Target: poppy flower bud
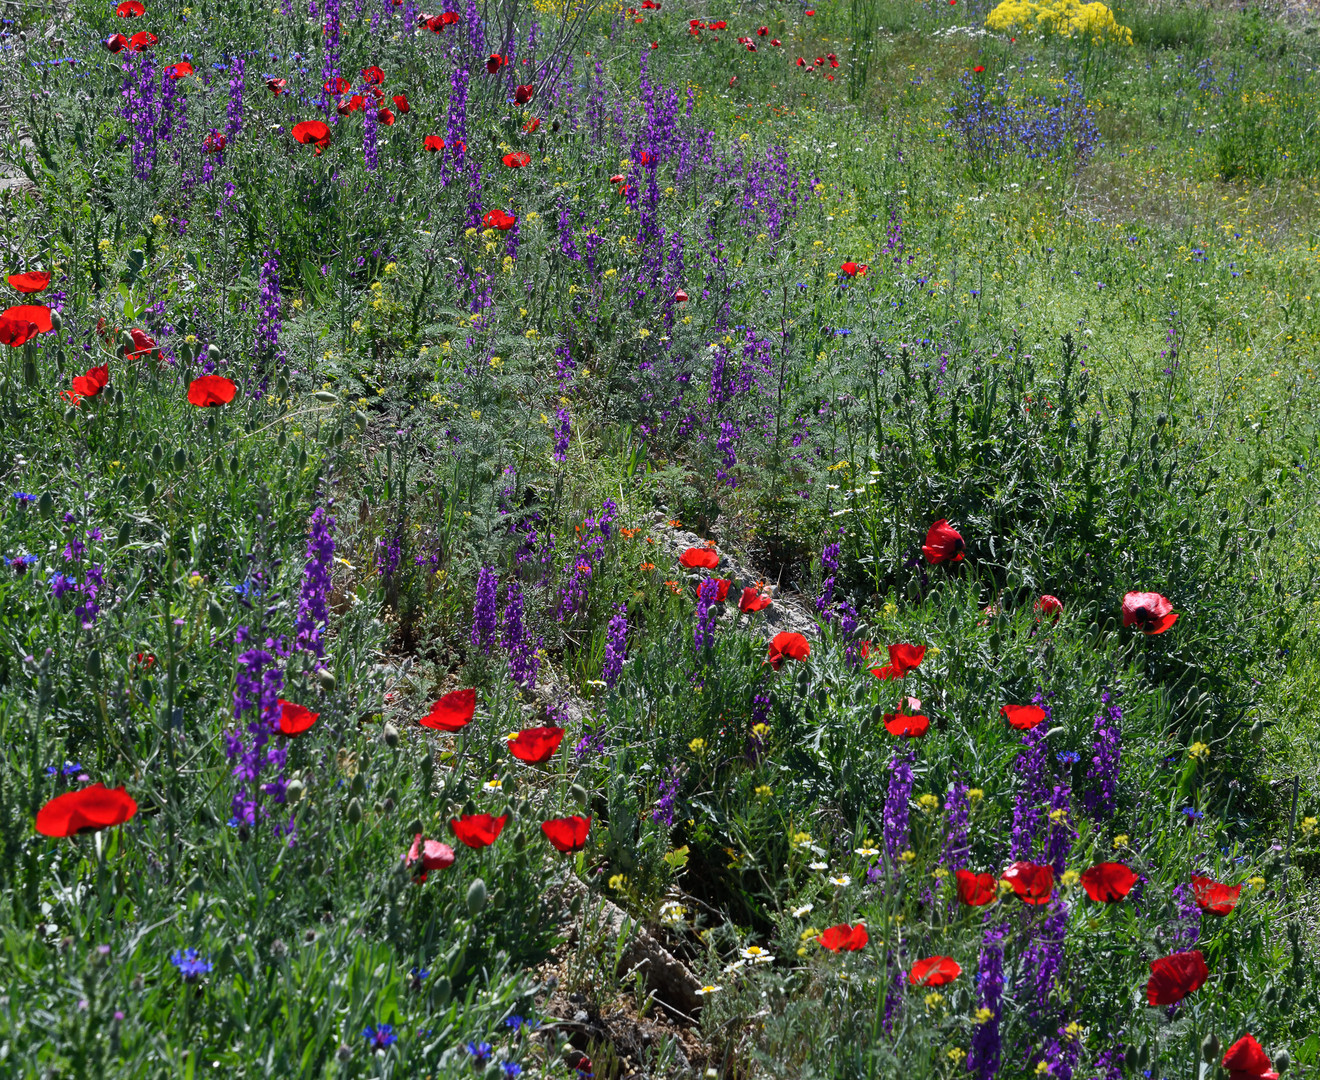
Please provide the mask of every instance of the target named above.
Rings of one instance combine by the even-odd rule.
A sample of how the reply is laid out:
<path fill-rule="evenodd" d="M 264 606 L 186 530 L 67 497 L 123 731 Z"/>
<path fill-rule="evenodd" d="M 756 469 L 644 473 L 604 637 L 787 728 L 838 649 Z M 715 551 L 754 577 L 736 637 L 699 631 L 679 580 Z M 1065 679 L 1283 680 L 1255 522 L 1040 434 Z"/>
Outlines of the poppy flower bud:
<path fill-rule="evenodd" d="M 52 310 L 50 313 L 50 319 L 53 330 L 58 334 L 62 328 L 62 319 L 59 312 Z"/>
<path fill-rule="evenodd" d="M 466 903 L 469 914 L 474 917 L 481 912 L 487 902 L 487 888 L 482 878 L 475 878 L 468 889 L 466 896 Z"/>
<path fill-rule="evenodd" d="M 226 621 L 226 617 L 223 608 L 212 598 L 208 603 L 208 617 L 212 626 L 217 629 L 223 627 Z"/>
<path fill-rule="evenodd" d="M 384 726 L 382 736 L 386 745 L 391 748 L 395 748 L 399 745 L 400 737 L 398 729 L 391 723 L 387 722 Z"/>
<path fill-rule="evenodd" d="M 1139 1055 L 1137 1047 L 1133 1045 L 1129 1045 L 1126 1050 L 1124 1056 L 1124 1062 L 1126 1070 L 1130 1073 L 1135 1072 L 1139 1064 Z"/>
<path fill-rule="evenodd" d="M 1249 735 L 1250 741 L 1255 745 L 1259 746 L 1263 740 L 1264 730 L 1262 721 L 1258 720 L 1250 727 Z"/>
<path fill-rule="evenodd" d="M 101 674 L 101 658 L 99 650 L 94 649 L 89 652 L 86 663 L 87 672 L 90 678 L 95 679 L 99 679 Z"/>
<path fill-rule="evenodd" d="M 1278 1052 L 1274 1059 L 1274 1065 L 1275 1071 L 1281 1074 L 1285 1072 L 1289 1067 L 1291 1063 L 1291 1058 L 1289 1052 L 1285 1049 Z"/>
<path fill-rule="evenodd" d="M 360 799 L 353 797 L 349 803 L 346 812 L 346 817 L 351 824 L 355 825 L 361 822 L 363 815 L 362 805 Z"/>
<path fill-rule="evenodd" d="M 304 782 L 295 778 L 287 783 L 285 793 L 288 804 L 295 804 L 299 802 L 304 792 Z"/>
<path fill-rule="evenodd" d="M 41 513 L 45 515 L 51 514 L 53 510 L 53 498 L 50 492 L 47 491 L 42 493 L 38 501 L 38 508 Z"/>
<path fill-rule="evenodd" d="M 207 358 L 212 362 L 219 362 L 221 358 L 221 352 L 217 344 L 211 343 L 207 348 Z"/>
<path fill-rule="evenodd" d="M 1203 1060 L 1213 1066 L 1218 1061 L 1220 1050 L 1220 1042 L 1217 1036 L 1213 1032 L 1206 1035 L 1201 1044 L 1201 1051 Z"/>
<path fill-rule="evenodd" d="M 583 808 L 587 807 L 589 800 L 589 794 L 585 788 L 580 784 L 574 783 L 570 789 L 570 793 L 575 801 Z"/>

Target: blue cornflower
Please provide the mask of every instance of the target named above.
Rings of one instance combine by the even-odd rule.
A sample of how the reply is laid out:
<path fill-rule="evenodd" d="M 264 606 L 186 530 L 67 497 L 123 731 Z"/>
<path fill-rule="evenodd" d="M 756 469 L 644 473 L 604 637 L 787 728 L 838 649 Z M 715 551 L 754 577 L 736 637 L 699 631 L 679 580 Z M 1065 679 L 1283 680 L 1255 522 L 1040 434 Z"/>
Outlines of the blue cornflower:
<path fill-rule="evenodd" d="M 474 1060 L 474 1065 L 480 1066 L 486 1064 L 490 1057 L 493 1049 L 490 1043 L 484 1042 L 469 1041 L 466 1046 L 467 1051 L 471 1054 Z"/>
<path fill-rule="evenodd" d="M 1201 820 L 1204 816 L 1202 812 L 1190 806 L 1181 809 L 1181 812 L 1187 817 L 1189 821 Z"/>
<path fill-rule="evenodd" d="M 514 1014 L 506 1018 L 504 1022 L 506 1026 L 516 1032 L 527 1022 L 524 1017 Z"/>
<path fill-rule="evenodd" d="M 32 494 L 20 491 L 13 492 L 14 499 L 21 503 L 34 503 L 38 501 L 36 496 Z"/>
<path fill-rule="evenodd" d="M 1058 753 L 1057 757 L 1060 762 L 1066 764 L 1076 764 L 1080 759 L 1080 754 L 1076 752 L 1066 751 Z"/>
<path fill-rule="evenodd" d="M 394 1031 L 392 1025 L 383 1024 L 378 1027 L 369 1026 L 364 1029 L 363 1035 L 368 1041 L 372 1049 L 380 1051 L 385 1050 L 397 1040 L 397 1036 Z"/>
<path fill-rule="evenodd" d="M 502 1064 L 502 1068 L 506 1076 L 511 1078 L 519 1076 L 522 1072 L 522 1067 L 517 1062 L 507 1061 Z"/>
<path fill-rule="evenodd" d="M 77 776 L 84 773 L 84 768 L 78 763 L 70 762 L 66 760 L 62 767 L 53 765 L 47 766 L 46 773 L 50 776 L 54 776 L 60 774 L 66 777 Z"/>
<path fill-rule="evenodd" d="M 425 980 L 430 974 L 429 969 L 414 967 L 410 970 L 410 975 L 415 979 L 419 981 Z"/>
<path fill-rule="evenodd" d="M 195 948 L 184 950 L 175 950 L 170 957 L 171 961 L 188 982 L 195 981 L 212 970 L 213 964 L 208 960 L 201 958 Z"/>

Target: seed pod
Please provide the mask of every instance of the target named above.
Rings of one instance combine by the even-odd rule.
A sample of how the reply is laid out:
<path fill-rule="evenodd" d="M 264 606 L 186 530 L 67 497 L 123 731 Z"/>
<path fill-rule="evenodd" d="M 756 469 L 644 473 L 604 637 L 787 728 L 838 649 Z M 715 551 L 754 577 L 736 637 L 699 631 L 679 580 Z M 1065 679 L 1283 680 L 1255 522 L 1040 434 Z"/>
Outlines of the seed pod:
<path fill-rule="evenodd" d="M 314 398 L 319 401 L 329 403 L 337 402 L 339 398 L 331 392 L 322 390 L 314 393 Z"/>

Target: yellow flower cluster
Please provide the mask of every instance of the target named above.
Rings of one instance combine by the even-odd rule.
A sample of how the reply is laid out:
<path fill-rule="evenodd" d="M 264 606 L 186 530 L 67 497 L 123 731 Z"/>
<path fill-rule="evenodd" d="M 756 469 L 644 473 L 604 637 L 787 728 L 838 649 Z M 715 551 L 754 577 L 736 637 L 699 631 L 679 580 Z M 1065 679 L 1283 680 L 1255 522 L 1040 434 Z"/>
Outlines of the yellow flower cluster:
<path fill-rule="evenodd" d="M 1035 30 L 1045 35 L 1056 34 L 1064 37 L 1089 36 L 1095 44 L 1113 43 L 1131 46 L 1134 42 L 1130 28 L 1118 24 L 1110 8 L 1099 2 L 1083 3 L 1079 0 L 1003 0 L 986 17 L 986 27 L 1004 33 L 1023 33 Z"/>

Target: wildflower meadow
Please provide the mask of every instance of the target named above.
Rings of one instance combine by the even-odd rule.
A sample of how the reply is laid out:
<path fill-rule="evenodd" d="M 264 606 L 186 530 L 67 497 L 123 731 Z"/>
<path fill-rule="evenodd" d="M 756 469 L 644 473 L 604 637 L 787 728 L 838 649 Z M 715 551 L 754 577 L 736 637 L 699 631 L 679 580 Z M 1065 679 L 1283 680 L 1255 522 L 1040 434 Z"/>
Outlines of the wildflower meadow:
<path fill-rule="evenodd" d="M 1166 0 L 834 0 L 716 5 L 650 0 L 6 0 L 0 30 L 0 633 L 0 1075 L 18 1078 L 399 1077 L 1279 1080 L 1320 1074 L 1320 247 L 1320 15 L 1313 4 Z"/>

